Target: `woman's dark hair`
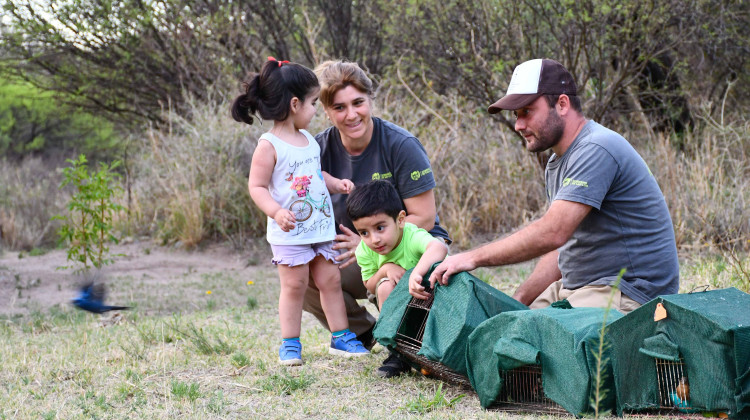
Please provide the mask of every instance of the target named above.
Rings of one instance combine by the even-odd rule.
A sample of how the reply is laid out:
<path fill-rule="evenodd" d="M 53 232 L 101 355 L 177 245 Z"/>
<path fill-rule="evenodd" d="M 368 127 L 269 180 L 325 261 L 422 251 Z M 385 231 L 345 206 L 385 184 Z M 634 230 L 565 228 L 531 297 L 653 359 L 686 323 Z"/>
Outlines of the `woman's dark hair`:
<path fill-rule="evenodd" d="M 262 68 L 260 73 L 250 73 L 242 86 L 244 93 L 236 97 L 231 106 L 231 114 L 236 121 L 252 124 L 254 115 L 258 114 L 261 119 L 279 121 L 283 121 L 289 116 L 291 99 L 297 97 L 302 101 L 320 85 L 313 71 L 305 66 L 295 63 L 284 62 L 269 58 Z"/>
<path fill-rule="evenodd" d="M 346 202 L 347 211 L 350 219 L 353 221 L 378 214 L 384 213 L 396 220 L 400 211 L 404 210 L 403 203 L 394 185 L 387 181 L 381 180 L 374 180 L 362 185 L 357 186 L 348 196 Z"/>

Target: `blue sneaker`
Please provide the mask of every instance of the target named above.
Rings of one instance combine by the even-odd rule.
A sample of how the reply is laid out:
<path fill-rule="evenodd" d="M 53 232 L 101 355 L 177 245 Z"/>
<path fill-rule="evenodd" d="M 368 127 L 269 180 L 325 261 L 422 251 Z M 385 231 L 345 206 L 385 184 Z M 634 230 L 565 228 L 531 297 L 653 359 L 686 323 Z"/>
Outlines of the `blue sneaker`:
<path fill-rule="evenodd" d="M 340 336 L 331 338 L 331 344 L 328 352 L 333 355 L 337 355 L 347 357 L 355 357 L 369 355 L 370 353 L 359 340 L 357 340 L 356 335 L 352 332 L 348 332 Z"/>
<path fill-rule="evenodd" d="M 301 342 L 297 340 L 291 340 L 289 341 L 283 341 L 279 349 L 279 362 L 281 365 L 296 366 L 302 365 L 303 363 L 301 356 L 301 351 L 302 349 Z"/>

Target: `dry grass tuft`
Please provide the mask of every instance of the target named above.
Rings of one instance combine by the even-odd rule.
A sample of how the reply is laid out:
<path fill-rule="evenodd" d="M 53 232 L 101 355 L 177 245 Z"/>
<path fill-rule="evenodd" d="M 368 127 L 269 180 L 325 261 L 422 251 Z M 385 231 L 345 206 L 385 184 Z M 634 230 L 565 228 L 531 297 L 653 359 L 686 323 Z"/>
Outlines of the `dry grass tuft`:
<path fill-rule="evenodd" d="M 0 163 L 0 237 L 3 245 L 16 250 L 29 250 L 54 243 L 57 238 L 56 232 L 60 222 L 51 220 L 52 216 L 62 213 L 69 195 L 66 191 L 59 189 L 59 174 L 50 170 L 40 158 L 28 158 L 17 164 L 11 163 L 4 159 Z"/>
<path fill-rule="evenodd" d="M 672 143 L 673 139 L 663 135 L 658 136 L 647 148 L 644 157 L 659 181 L 672 215 L 678 246 L 687 249 L 714 247 L 722 249 L 750 250 L 750 167 L 750 121 L 745 121 L 741 124 L 719 125 L 708 119 L 706 124 L 701 130 L 687 134 L 683 140 L 683 150 L 678 150 Z"/>
<path fill-rule="evenodd" d="M 442 224 L 446 226 L 458 248 L 466 248 L 488 233 L 499 234 L 509 231 L 527 222 L 540 213 L 546 206 L 543 184 L 543 172 L 532 156 L 526 150 L 518 137 L 502 129 L 489 118 L 484 110 L 472 109 L 457 96 L 444 96 L 428 90 L 428 95 L 413 96 L 397 85 L 388 84 L 395 87 L 380 93 L 383 117 L 406 128 L 419 138 L 425 147 L 431 160 L 437 183 L 436 194 Z"/>
<path fill-rule="evenodd" d="M 137 163 L 137 177 L 134 187 L 134 221 L 137 230 L 157 233 L 167 242 L 180 241 L 184 246 L 193 247 L 205 239 L 219 239 L 242 243 L 248 236 L 261 236 L 265 226 L 265 216 L 252 205 L 247 189 L 247 177 L 251 155 L 257 141 L 257 137 L 266 127 L 242 125 L 232 120 L 227 106 L 205 105 L 190 101 L 191 114 L 189 119 L 174 113 L 168 115 L 170 126 L 164 129 L 149 129 L 145 134 L 142 151 Z"/>

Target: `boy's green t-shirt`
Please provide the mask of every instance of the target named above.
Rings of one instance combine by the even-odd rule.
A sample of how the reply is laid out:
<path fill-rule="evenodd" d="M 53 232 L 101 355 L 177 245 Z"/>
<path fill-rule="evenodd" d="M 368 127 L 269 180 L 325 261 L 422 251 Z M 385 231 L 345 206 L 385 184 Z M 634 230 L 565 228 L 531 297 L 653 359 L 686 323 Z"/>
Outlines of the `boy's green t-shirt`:
<path fill-rule="evenodd" d="M 368 247 L 364 241 L 360 241 L 355 253 L 358 265 L 360 266 L 363 280 L 366 281 L 372 277 L 384 263 L 394 263 L 408 270 L 415 267 L 424 253 L 429 242 L 435 240 L 440 240 L 434 237 L 427 231 L 407 222 L 404 227 L 401 241 L 397 247 L 389 253 L 385 255 L 380 255 Z"/>

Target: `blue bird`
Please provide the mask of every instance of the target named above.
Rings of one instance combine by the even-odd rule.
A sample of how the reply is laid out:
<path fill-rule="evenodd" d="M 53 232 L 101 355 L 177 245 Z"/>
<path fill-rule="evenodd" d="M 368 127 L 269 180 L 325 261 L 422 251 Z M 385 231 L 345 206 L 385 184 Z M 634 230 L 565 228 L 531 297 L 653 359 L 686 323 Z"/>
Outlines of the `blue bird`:
<path fill-rule="evenodd" d="M 114 310 L 123 310 L 130 309 L 130 307 L 124 306 L 112 306 L 103 304 L 106 296 L 105 284 L 90 282 L 82 286 L 79 296 L 71 301 L 73 305 L 80 309 L 99 314 Z"/>

